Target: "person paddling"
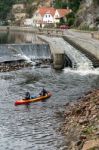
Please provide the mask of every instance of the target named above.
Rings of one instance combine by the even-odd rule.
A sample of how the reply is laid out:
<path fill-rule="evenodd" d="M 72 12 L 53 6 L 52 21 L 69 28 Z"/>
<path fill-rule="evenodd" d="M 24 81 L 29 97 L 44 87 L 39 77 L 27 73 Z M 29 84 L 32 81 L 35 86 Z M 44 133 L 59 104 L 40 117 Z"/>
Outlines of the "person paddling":
<path fill-rule="evenodd" d="M 44 95 L 48 94 L 47 90 L 45 90 L 44 87 L 40 93 L 41 96 L 46 96 Z"/>
<path fill-rule="evenodd" d="M 25 94 L 25 98 L 26 100 L 30 99 L 30 92 L 26 92 Z"/>

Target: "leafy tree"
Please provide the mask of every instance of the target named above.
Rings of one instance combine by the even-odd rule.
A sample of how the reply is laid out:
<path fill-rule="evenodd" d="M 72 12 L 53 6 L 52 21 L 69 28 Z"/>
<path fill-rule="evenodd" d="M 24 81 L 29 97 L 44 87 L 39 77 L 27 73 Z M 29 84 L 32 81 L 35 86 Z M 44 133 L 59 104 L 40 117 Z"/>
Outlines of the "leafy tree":
<path fill-rule="evenodd" d="M 54 3 L 54 7 L 58 9 L 59 8 L 67 8 L 68 4 L 67 2 L 60 0 L 56 0 Z"/>
<path fill-rule="evenodd" d="M 77 11 L 80 5 L 80 2 L 83 0 L 62 0 L 64 1 L 60 0 L 55 0 L 54 7 L 57 8 L 66 8 L 67 6 L 75 12 Z"/>
<path fill-rule="evenodd" d="M 9 13 L 9 12 L 11 8 L 14 3 L 14 0 L 9 0 L 11 1 L 7 0 L 0 0 L 0 19 L 2 20 L 6 19 L 7 13 Z"/>
<path fill-rule="evenodd" d="M 99 0 L 94 0 L 94 2 L 93 0 L 94 4 L 99 5 Z"/>
<path fill-rule="evenodd" d="M 70 27 L 71 26 L 74 24 L 75 18 L 75 14 L 72 12 L 70 13 L 66 16 L 67 18 L 67 23 Z"/>

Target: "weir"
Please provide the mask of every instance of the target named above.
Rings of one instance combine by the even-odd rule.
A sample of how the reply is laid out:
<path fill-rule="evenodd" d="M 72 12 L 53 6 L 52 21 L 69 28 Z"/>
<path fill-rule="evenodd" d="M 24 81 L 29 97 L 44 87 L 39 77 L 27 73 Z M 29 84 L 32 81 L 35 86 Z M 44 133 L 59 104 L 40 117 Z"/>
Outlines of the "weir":
<path fill-rule="evenodd" d="M 48 37 L 43 35 L 41 36 L 40 37 L 40 38 L 47 42 L 48 43 L 49 43 L 52 55 L 53 55 L 53 64 L 55 69 L 63 69 L 61 68 L 66 67 L 63 65 L 67 65 L 65 66 L 68 67 L 72 67 L 74 69 L 92 69 L 93 67 L 93 65 L 90 59 L 89 59 L 83 54 L 78 50 L 72 46 L 62 38 L 58 37 Z"/>
<path fill-rule="evenodd" d="M 39 35 L 40 36 L 36 36 L 43 42 L 36 44 L 38 43 L 33 43 L 15 44 L 1 44 L 0 47 L 0 62 L 18 62 L 19 60 L 24 61 L 33 62 L 33 61 L 42 59 L 47 60 L 51 60 L 50 62 L 52 62 L 52 60 L 53 58 L 53 67 L 56 69 L 62 69 L 65 67 L 71 67 L 74 69 L 86 69 L 93 68 L 93 65 L 91 61 L 83 54 L 78 50 L 72 46 L 67 42 L 65 38 L 64 39 L 60 37 L 53 37 L 49 36 Z"/>
<path fill-rule="evenodd" d="M 5 44 L 0 45 L 0 62 L 9 61 L 14 61 L 22 59 L 23 60 L 27 60 L 27 58 L 31 60 L 40 59 L 51 59 L 51 55 L 50 51 L 49 46 L 48 44 L 32 44 L 28 43 L 30 44 Z"/>
<path fill-rule="evenodd" d="M 58 38 L 49 37 L 41 35 L 42 36 L 39 35 L 38 37 L 43 41 L 49 44 L 50 49 L 52 58 L 53 60 L 53 65 L 54 69 L 63 69 L 64 68 L 65 60 L 65 54 L 63 49 L 61 49 L 60 45 L 57 41 L 56 39 Z"/>
<path fill-rule="evenodd" d="M 84 43 L 83 41 L 81 45 L 80 45 L 77 39 L 77 38 L 74 37 L 72 38 L 66 35 L 62 37 L 64 38 L 63 39 L 67 42 L 71 44 L 69 45 L 71 45 L 77 49 L 82 53 L 90 60 L 91 60 L 92 63 L 95 68 L 98 67 L 99 67 L 99 60 L 98 56 L 99 58 L 98 49 L 95 48 L 95 45 L 93 49 L 93 44 L 91 44 L 92 41 L 90 41 L 90 45 L 89 43 L 87 43 L 91 46 L 87 46 L 87 48 L 84 48 L 83 43 L 84 45 Z M 86 43 L 88 42 L 84 42 Z"/>

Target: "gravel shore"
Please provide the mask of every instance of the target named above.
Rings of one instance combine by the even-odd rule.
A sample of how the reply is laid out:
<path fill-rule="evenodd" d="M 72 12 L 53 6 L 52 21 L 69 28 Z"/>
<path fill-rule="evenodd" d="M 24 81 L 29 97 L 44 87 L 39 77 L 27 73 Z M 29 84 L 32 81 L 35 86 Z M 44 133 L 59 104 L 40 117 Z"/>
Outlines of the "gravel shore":
<path fill-rule="evenodd" d="M 77 100 L 77 102 L 73 103 L 67 103 L 65 107 L 66 107 L 63 117 L 64 118 L 64 122 L 60 128 L 59 131 L 63 133 L 62 134 L 66 136 L 68 148 L 68 150 L 99 150 L 99 90 L 92 90 L 94 91 L 89 91 L 89 92 L 85 94 L 85 96 Z"/>

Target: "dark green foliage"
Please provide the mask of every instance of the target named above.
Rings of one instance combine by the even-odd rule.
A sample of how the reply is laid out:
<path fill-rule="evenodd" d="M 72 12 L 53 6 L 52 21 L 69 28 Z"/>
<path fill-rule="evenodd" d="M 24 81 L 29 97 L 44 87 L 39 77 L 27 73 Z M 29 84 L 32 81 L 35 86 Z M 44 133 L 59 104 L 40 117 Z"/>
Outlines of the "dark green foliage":
<path fill-rule="evenodd" d="M 70 1 L 68 5 L 69 5 L 69 7 L 74 11 L 72 12 L 76 12 L 79 8 L 80 4 L 82 0 L 73 0 L 71 1 Z"/>
<path fill-rule="evenodd" d="M 94 4 L 99 5 L 99 0 L 94 0 L 94 2 L 93 0 Z"/>
<path fill-rule="evenodd" d="M 75 20 L 75 15 L 76 13 L 79 8 L 80 4 L 82 0 L 67 0 L 69 1 L 65 0 L 63 1 L 61 0 L 55 0 L 55 2 L 54 7 L 57 8 L 65 8 L 69 7 L 72 11 L 72 13 L 70 13 L 67 17 L 66 15 L 67 19 L 67 23 L 70 27 L 71 26 L 74 24 Z M 62 21 L 62 23 L 63 23 L 63 22 Z"/>
<path fill-rule="evenodd" d="M 72 11 L 71 13 L 67 15 L 67 22 L 69 26 L 72 26 L 74 24 L 75 20 L 75 15 Z"/>
<path fill-rule="evenodd" d="M 75 18 L 69 18 L 67 22 L 69 26 L 72 26 L 74 24 Z"/>
<path fill-rule="evenodd" d="M 67 2 L 63 2 L 60 0 L 56 0 L 54 4 L 54 7 L 58 9 L 59 8 L 67 8 L 68 5 Z"/>
<path fill-rule="evenodd" d="M 0 19 L 2 20 L 6 19 L 6 17 L 10 10 L 12 6 L 13 3 L 14 5 L 14 0 L 9 0 L 11 1 L 7 0 L 0 0 Z"/>
<path fill-rule="evenodd" d="M 80 5 L 80 2 L 83 0 L 70 0 L 66 1 L 66 0 L 65 1 L 59 0 L 55 0 L 54 7 L 57 8 L 67 8 L 67 6 L 75 12 L 77 11 Z"/>
<path fill-rule="evenodd" d="M 65 22 L 63 18 L 60 19 L 60 24 L 64 24 Z"/>
<path fill-rule="evenodd" d="M 7 14 L 11 11 L 12 5 L 18 3 L 28 3 L 29 4 L 33 2 L 33 0 L 0 0 L 0 20 L 5 20 L 7 18 Z"/>

